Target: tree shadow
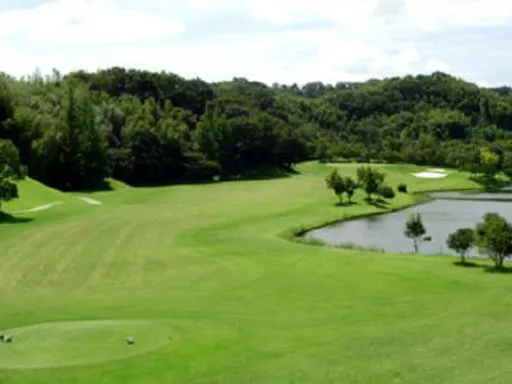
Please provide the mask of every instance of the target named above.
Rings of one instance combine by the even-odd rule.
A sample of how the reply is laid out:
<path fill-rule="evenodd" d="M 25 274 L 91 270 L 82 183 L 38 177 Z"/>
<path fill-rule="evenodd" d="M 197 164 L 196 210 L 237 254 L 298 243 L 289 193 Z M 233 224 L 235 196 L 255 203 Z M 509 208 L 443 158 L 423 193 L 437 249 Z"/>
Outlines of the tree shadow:
<path fill-rule="evenodd" d="M 498 268 L 494 266 L 491 267 L 487 266 L 488 267 L 483 267 L 485 268 L 485 272 L 491 274 L 512 274 L 512 267 L 504 267 Z"/>
<path fill-rule="evenodd" d="M 355 205 L 359 204 L 358 203 L 353 201 L 349 202 L 348 201 L 346 202 L 342 202 L 344 203 L 338 202 L 333 205 L 336 207 L 347 207 Z"/>
<path fill-rule="evenodd" d="M 487 267 L 473 262 L 466 261 L 464 262 L 459 260 L 459 261 L 454 262 L 453 265 L 464 268 L 477 268 L 482 269 Z"/>
<path fill-rule="evenodd" d="M 0 225 L 6 224 L 21 224 L 28 223 L 34 221 L 34 218 L 22 217 L 16 217 L 10 214 L 4 213 L 5 212 L 0 212 Z"/>
<path fill-rule="evenodd" d="M 380 209 L 384 209 L 388 208 L 390 203 L 387 201 L 383 199 L 375 199 L 365 198 L 365 201 L 370 205 Z"/>
<path fill-rule="evenodd" d="M 251 170 L 248 170 L 238 173 L 229 174 L 221 176 L 195 177 L 185 175 L 181 177 L 166 180 L 152 181 L 129 180 L 124 182 L 134 187 L 165 187 L 175 185 L 204 185 L 213 184 L 219 182 L 231 182 L 235 181 L 239 182 L 250 181 L 259 181 L 289 178 L 301 174 L 300 172 L 292 168 L 272 167 L 264 167 Z"/>
<path fill-rule="evenodd" d="M 83 188 L 75 189 L 76 188 L 56 187 L 59 189 L 66 192 L 77 193 L 84 193 L 105 192 L 112 191 L 113 189 L 109 182 L 106 180 L 102 180 L 102 181 L 95 183 L 92 185 Z"/>

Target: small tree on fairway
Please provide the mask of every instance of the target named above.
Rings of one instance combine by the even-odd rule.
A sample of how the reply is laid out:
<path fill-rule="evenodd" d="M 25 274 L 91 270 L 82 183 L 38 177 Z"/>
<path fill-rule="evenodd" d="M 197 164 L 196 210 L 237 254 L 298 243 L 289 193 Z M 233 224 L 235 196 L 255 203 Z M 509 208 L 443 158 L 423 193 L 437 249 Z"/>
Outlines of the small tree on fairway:
<path fill-rule="evenodd" d="M 343 194 L 346 190 L 344 180 L 338 173 L 335 169 L 326 179 L 326 184 L 328 188 L 332 189 L 335 195 L 339 198 L 341 204 L 343 201 Z"/>
<path fill-rule="evenodd" d="M 477 224 L 475 232 L 476 236 L 476 243 L 481 252 L 486 254 L 494 261 L 496 268 L 501 269 L 504 263 L 504 260 L 512 254 L 512 225 L 508 222 L 503 217 L 496 213 L 488 213 L 483 216 L 483 221 Z"/>
<path fill-rule="evenodd" d="M 382 173 L 368 166 L 364 167 L 365 166 L 358 168 L 357 173 L 358 183 L 361 187 L 366 193 L 369 200 L 371 199 L 372 195 L 378 193 L 380 187 L 383 183 L 385 179 L 385 175 Z"/>
<path fill-rule="evenodd" d="M 359 187 L 357 183 L 351 177 L 347 177 L 344 179 L 344 183 L 345 191 L 347 195 L 349 202 L 353 201 L 352 200 L 352 198 L 355 192 Z"/>
<path fill-rule="evenodd" d="M 422 240 L 423 236 L 427 233 L 423 223 L 422 218 L 420 213 L 413 213 L 409 218 L 406 223 L 404 233 L 406 237 L 413 240 L 413 242 L 415 253 L 418 253 L 419 245 Z"/>
<path fill-rule="evenodd" d="M 461 258 L 462 263 L 466 262 L 465 258 L 470 249 L 474 247 L 475 243 L 475 234 L 473 229 L 469 228 L 462 228 L 449 235 L 447 242 L 447 246 L 459 254 Z"/>

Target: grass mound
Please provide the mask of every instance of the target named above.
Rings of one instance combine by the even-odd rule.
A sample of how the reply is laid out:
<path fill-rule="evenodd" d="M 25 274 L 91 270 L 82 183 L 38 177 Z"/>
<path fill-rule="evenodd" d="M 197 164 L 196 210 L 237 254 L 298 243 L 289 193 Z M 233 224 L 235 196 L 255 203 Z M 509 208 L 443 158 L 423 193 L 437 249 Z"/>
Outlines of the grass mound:
<path fill-rule="evenodd" d="M 0 345 L 0 368 L 15 369 L 30 369 L 51 368 L 99 363 L 127 358 L 146 353 L 165 346 L 173 340 L 172 331 L 166 323 L 155 321 L 128 321 L 124 320 L 116 321 L 92 321 L 60 322 L 41 324 L 6 330 L 6 333 L 14 336 L 12 345 Z M 128 346 L 124 338 L 130 335 L 135 335 L 136 342 L 133 347 Z"/>

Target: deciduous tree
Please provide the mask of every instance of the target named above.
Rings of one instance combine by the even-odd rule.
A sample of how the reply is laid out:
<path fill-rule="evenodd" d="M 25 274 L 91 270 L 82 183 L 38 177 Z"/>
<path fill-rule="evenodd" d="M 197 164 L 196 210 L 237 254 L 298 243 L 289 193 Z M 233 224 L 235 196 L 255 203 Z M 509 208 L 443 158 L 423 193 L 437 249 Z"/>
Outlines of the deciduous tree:
<path fill-rule="evenodd" d="M 475 244 L 475 234 L 473 228 L 462 228 L 449 235 L 447 242 L 447 246 L 459 254 L 461 258 L 462 263 L 465 263 L 467 254 Z"/>
<path fill-rule="evenodd" d="M 415 213 L 410 216 L 405 225 L 405 229 L 404 233 L 407 238 L 412 239 L 415 253 L 418 253 L 420 244 L 423 240 L 426 233 L 426 229 L 423 223 L 422 217 L 420 213 Z"/>

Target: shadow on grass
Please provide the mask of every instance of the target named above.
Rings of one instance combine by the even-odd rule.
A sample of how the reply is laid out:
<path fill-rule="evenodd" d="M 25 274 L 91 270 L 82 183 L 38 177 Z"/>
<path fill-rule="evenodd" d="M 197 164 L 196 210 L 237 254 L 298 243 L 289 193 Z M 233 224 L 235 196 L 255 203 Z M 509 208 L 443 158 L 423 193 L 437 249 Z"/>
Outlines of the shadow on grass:
<path fill-rule="evenodd" d="M 485 273 L 494 274 L 512 274 L 512 267 L 506 267 L 498 268 L 494 266 L 493 266 L 478 264 L 474 262 L 467 262 L 458 261 L 453 263 L 456 266 L 464 268 L 478 269 L 482 269 Z"/>
<path fill-rule="evenodd" d="M 21 224 L 28 223 L 34 221 L 34 219 L 33 218 L 21 217 L 16 217 L 6 213 L 0 212 L 0 225 L 7 224 Z"/>
<path fill-rule="evenodd" d="M 352 201 L 350 202 L 346 201 L 348 202 L 338 202 L 333 205 L 336 207 L 347 207 L 355 205 L 357 205 L 357 202 Z"/>
<path fill-rule="evenodd" d="M 466 262 L 461 261 L 458 261 L 453 263 L 456 266 L 466 268 L 478 268 L 482 269 L 487 267 L 484 266 L 473 262 L 464 261 Z"/>
<path fill-rule="evenodd" d="M 145 182 L 147 181 L 129 180 L 128 184 L 134 187 L 165 187 L 175 185 L 198 185 L 213 184 L 218 182 L 247 181 L 268 180 L 289 178 L 301 174 L 294 169 L 275 167 L 263 167 L 257 169 L 244 171 L 238 174 L 232 174 L 221 176 L 215 176 L 200 178 L 196 178 L 184 176 L 184 177 L 166 180 Z"/>
<path fill-rule="evenodd" d="M 88 187 L 79 189 L 75 189 L 61 188 L 62 191 L 76 193 L 86 193 L 103 192 L 112 191 L 113 189 L 109 182 L 106 180 L 102 180 L 102 181 Z"/>
<path fill-rule="evenodd" d="M 485 267 L 485 272 L 491 274 L 512 274 L 512 269 L 511 267 L 507 267 L 497 268 L 493 266 L 494 267 Z"/>
<path fill-rule="evenodd" d="M 383 199 L 372 199 L 366 198 L 365 200 L 368 204 L 380 209 L 387 209 L 390 203 L 387 201 Z"/>

